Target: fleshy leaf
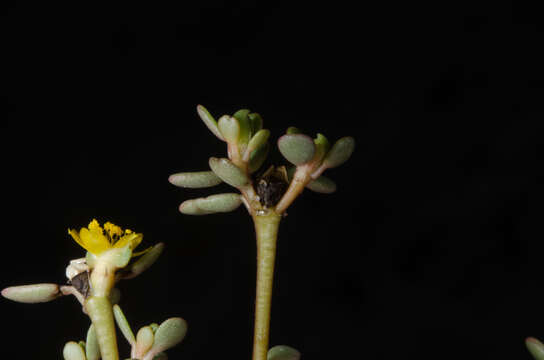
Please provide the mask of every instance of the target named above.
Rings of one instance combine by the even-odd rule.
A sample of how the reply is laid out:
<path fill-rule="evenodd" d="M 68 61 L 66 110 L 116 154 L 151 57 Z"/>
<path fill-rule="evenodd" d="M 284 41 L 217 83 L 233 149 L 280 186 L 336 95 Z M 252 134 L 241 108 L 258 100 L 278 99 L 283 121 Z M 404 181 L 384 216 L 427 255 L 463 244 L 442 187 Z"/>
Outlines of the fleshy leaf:
<path fill-rule="evenodd" d="M 293 348 L 285 345 L 279 345 L 271 348 L 268 352 L 267 356 L 267 360 L 296 360 L 300 359 L 300 352 Z"/>
<path fill-rule="evenodd" d="M 118 305 L 114 305 L 113 307 L 113 311 L 116 322 L 119 328 L 126 339 L 129 343 L 129 344 L 133 345 L 135 343 L 135 339 L 134 335 L 126 318 L 120 307 Z"/>
<path fill-rule="evenodd" d="M 229 212 L 234 210 L 239 207 L 242 202 L 240 194 L 232 193 L 226 193 L 224 194 L 218 194 L 209 196 L 205 198 L 201 198 L 184 201 L 179 208 L 180 212 L 189 215 L 204 215 L 222 212 Z"/>
<path fill-rule="evenodd" d="M 219 184 L 222 182 L 220 178 L 211 171 L 203 171 L 199 172 L 185 172 L 173 174 L 167 180 L 172 184 L 176 186 L 187 188 L 205 188 L 214 186 Z"/>
<path fill-rule="evenodd" d="M 237 143 L 240 135 L 240 125 L 238 121 L 235 117 L 230 116 L 226 115 L 220 118 L 218 122 L 218 126 L 219 130 L 223 136 L 223 137 L 227 143 Z"/>
<path fill-rule="evenodd" d="M 94 328 L 94 325 L 91 324 L 89 328 L 87 333 L 85 351 L 87 360 L 99 360 L 100 358 L 100 353 L 98 341 L 96 336 L 96 332 Z"/>
<path fill-rule="evenodd" d="M 233 117 L 237 119 L 239 124 L 240 130 L 240 134 L 238 140 L 239 144 L 247 144 L 250 138 L 251 134 L 251 126 L 250 121 L 248 115 L 250 110 L 246 109 L 242 109 L 234 113 Z"/>
<path fill-rule="evenodd" d="M 323 164 L 328 168 L 333 168 L 338 166 L 342 164 L 349 159 L 354 150 L 355 145 L 355 141 L 353 137 L 348 136 L 340 139 L 334 144 L 332 148 L 327 154 L 324 159 Z"/>
<path fill-rule="evenodd" d="M 71 342 L 66 343 L 63 349 L 63 356 L 65 360 L 86 360 L 85 353 L 82 347 L 77 343 L 73 341 L 69 341 Z"/>
<path fill-rule="evenodd" d="M 57 284 L 47 283 L 43 283 L 41 284 L 37 284 L 17 286 L 9 287 L 2 290 L 1 294 L 6 298 L 15 301 L 25 303 L 34 303 L 47 302 L 53 300 L 62 295 Z"/>
<path fill-rule="evenodd" d="M 129 272 L 122 276 L 126 279 L 132 278 L 140 274 L 149 268 L 158 258 L 161 254 L 164 248 L 164 243 L 161 242 L 155 245 L 147 252 L 143 255 L 137 260 L 128 267 Z"/>
<path fill-rule="evenodd" d="M 326 177 L 322 175 L 321 176 L 307 184 L 306 187 L 307 188 L 315 192 L 327 194 L 333 193 L 335 192 L 337 187 L 335 182 L 327 177 Z"/>
<path fill-rule="evenodd" d="M 222 180 L 228 184 L 234 187 L 239 187 L 244 185 L 248 183 L 249 179 L 244 172 L 229 160 L 225 158 L 219 158 L 211 157 L 209 160 L 209 165 L 213 172 Z"/>
<path fill-rule="evenodd" d="M 290 162 L 297 166 L 308 162 L 312 160 L 314 156 L 316 148 L 313 140 L 309 136 L 301 134 L 288 134 L 278 138 L 278 147 L 283 156 Z"/>
<path fill-rule="evenodd" d="M 297 128 L 293 126 L 290 127 L 289 126 L 286 132 L 286 134 L 298 134 L 302 132 Z"/>
<path fill-rule="evenodd" d="M 244 160 L 246 161 L 250 159 L 250 154 L 257 149 L 265 145 L 270 135 L 270 131 L 266 129 L 261 129 L 251 138 L 248 144 L 245 155 L 244 156 Z"/>
<path fill-rule="evenodd" d="M 330 148 L 330 145 L 328 139 L 323 135 L 319 133 L 318 133 L 316 139 L 315 137 L 314 142 L 316 146 L 316 154 L 315 152 L 314 159 L 319 162 L 323 159 L 323 158 L 328 152 Z"/>
<path fill-rule="evenodd" d="M 257 132 L 263 128 L 263 120 L 259 113 L 251 113 L 247 115 L 250 121 L 252 134 L 256 134 Z"/>
<path fill-rule="evenodd" d="M 138 332 L 136 338 L 136 353 L 143 357 L 148 351 L 152 347 L 154 340 L 154 335 L 152 329 L 148 326 L 143 326 Z"/>
<path fill-rule="evenodd" d="M 155 340 L 152 349 L 150 350 L 153 354 L 157 354 L 171 348 L 181 342 L 185 336 L 187 331 L 187 324 L 185 320 L 181 318 L 177 317 L 168 319 L 161 324 L 155 333 Z"/>
<path fill-rule="evenodd" d="M 205 124 L 215 136 L 224 141 L 224 139 L 218 128 L 216 120 L 213 117 L 207 110 L 204 106 L 198 104 L 197 109 L 198 114 L 202 120 Z"/>
<path fill-rule="evenodd" d="M 544 344 L 543 344 L 538 340 L 532 337 L 528 337 L 525 341 L 526 346 L 529 351 L 533 357 L 537 360 L 544 360 Z"/>
<path fill-rule="evenodd" d="M 270 147 L 269 143 L 265 143 L 264 145 L 257 149 L 251 152 L 249 160 L 249 164 L 248 169 L 250 173 L 253 173 L 259 169 L 267 158 Z"/>

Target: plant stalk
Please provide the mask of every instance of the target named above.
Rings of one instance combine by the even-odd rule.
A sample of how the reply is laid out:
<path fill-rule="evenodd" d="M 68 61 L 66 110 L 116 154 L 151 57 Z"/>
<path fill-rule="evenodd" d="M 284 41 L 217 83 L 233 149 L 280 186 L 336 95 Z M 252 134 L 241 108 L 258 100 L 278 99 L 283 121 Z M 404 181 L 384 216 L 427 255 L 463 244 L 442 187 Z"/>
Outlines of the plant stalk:
<path fill-rule="evenodd" d="M 85 303 L 85 307 L 95 328 L 96 334 L 100 349 L 102 360 L 119 360 L 118 352 L 112 306 L 108 298 L 104 296 L 90 296 Z"/>
<path fill-rule="evenodd" d="M 110 293 L 115 281 L 115 266 L 111 264 L 108 258 L 100 257 L 92 271 L 90 277 L 92 294 L 85 302 L 85 308 L 95 328 L 96 333 L 102 360 L 119 360 L 112 304 L 109 299 Z"/>
<path fill-rule="evenodd" d="M 254 335 L 253 360 L 266 360 L 268 351 L 271 307 L 276 246 L 278 232 L 281 215 L 270 209 L 266 214 L 260 215 L 256 213 L 253 217 L 256 232 L 257 242 L 257 275 L 256 294 Z"/>

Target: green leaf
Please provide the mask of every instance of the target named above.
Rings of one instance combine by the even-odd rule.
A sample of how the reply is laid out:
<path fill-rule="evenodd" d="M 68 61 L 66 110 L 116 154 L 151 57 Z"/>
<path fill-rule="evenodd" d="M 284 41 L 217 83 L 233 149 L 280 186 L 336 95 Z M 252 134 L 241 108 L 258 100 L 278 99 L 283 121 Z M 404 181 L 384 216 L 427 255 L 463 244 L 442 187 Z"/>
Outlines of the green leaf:
<path fill-rule="evenodd" d="M 306 187 L 307 188 L 315 192 L 327 194 L 333 193 L 335 192 L 337 187 L 335 182 L 327 177 L 326 177 L 322 175 L 321 176 L 307 184 Z"/>
<path fill-rule="evenodd" d="M 161 324 L 155 333 L 155 340 L 152 349 L 150 350 L 153 354 L 157 354 L 171 348 L 181 342 L 185 336 L 187 331 L 187 324 L 185 320 L 181 318 L 177 317 L 168 319 Z"/>
<path fill-rule="evenodd" d="M 259 113 L 251 113 L 247 115 L 250 121 L 251 128 L 251 132 L 252 134 L 256 134 L 257 132 L 263 128 L 263 120 Z"/>
<path fill-rule="evenodd" d="M 315 153 L 316 147 L 313 141 L 309 136 L 301 134 L 289 134 L 281 136 L 278 140 L 278 147 L 281 153 L 287 160 L 295 165 L 301 165 L 310 161 L 313 159 Z"/>
<path fill-rule="evenodd" d="M 136 336 L 136 351 L 140 356 L 145 355 L 148 351 L 153 345 L 154 339 L 153 329 L 149 326 L 143 326 L 138 332 Z"/>
<path fill-rule="evenodd" d="M 314 159 L 319 162 L 320 162 L 330 149 L 330 144 L 327 138 L 323 135 L 319 133 L 318 133 L 316 139 L 315 137 L 314 142 L 316 146 L 316 154 L 315 152 Z"/>
<path fill-rule="evenodd" d="M 526 346 L 529 351 L 533 357 L 537 360 L 544 360 L 544 344 L 543 344 L 538 340 L 534 338 L 530 337 L 525 340 L 525 342 Z"/>
<path fill-rule="evenodd" d="M 302 132 L 297 128 L 293 126 L 290 127 L 289 126 L 286 132 L 286 134 L 298 134 Z"/>
<path fill-rule="evenodd" d="M 129 344 L 133 345 L 135 343 L 135 339 L 134 335 L 126 318 L 120 307 L 118 305 L 114 305 L 113 307 L 113 311 L 116 322 L 119 328 L 126 339 L 129 343 Z"/>
<path fill-rule="evenodd" d="M 237 119 L 239 124 L 240 129 L 240 133 L 238 141 L 239 144 L 247 144 L 250 138 L 251 134 L 251 126 L 250 121 L 248 115 L 250 110 L 246 109 L 242 109 L 234 113 L 233 117 Z"/>
<path fill-rule="evenodd" d="M 152 323 L 148 326 L 150 326 L 153 332 L 154 333 L 155 333 L 159 326 L 157 323 Z"/>
<path fill-rule="evenodd" d="M 122 277 L 126 279 L 132 278 L 140 274 L 146 270 L 158 259 L 162 252 L 164 248 L 164 243 L 161 242 L 153 246 L 149 251 L 144 254 L 137 260 L 129 266 L 127 274 Z"/>
<path fill-rule="evenodd" d="M 250 156 L 251 153 L 257 149 L 265 145 L 270 135 L 270 131 L 266 129 L 261 129 L 252 137 L 248 144 L 248 146 L 246 150 L 246 155 L 244 155 L 244 159 L 245 161 L 249 160 Z"/>
<path fill-rule="evenodd" d="M 241 195 L 234 193 L 227 193 L 223 194 L 218 194 L 209 196 L 205 198 L 201 198 L 184 201 L 179 208 L 180 212 L 189 215 L 204 215 L 222 212 L 229 212 L 238 208 L 242 202 Z"/>
<path fill-rule="evenodd" d="M 300 359 L 300 352 L 293 348 L 285 345 L 279 345 L 275 346 L 269 350 L 267 356 L 267 360 L 296 360 Z"/>
<path fill-rule="evenodd" d="M 202 105 L 198 105 L 197 110 L 198 114 L 202 120 L 209 129 L 215 136 L 224 141 L 224 139 L 218 128 L 216 120 L 213 117 Z"/>
<path fill-rule="evenodd" d="M 209 165 L 212 171 L 220 178 L 226 183 L 234 187 L 239 187 L 245 185 L 249 182 L 249 179 L 244 172 L 240 169 L 228 159 L 224 158 L 219 158 L 211 157 L 209 160 Z"/>
<path fill-rule="evenodd" d="M 214 186 L 219 184 L 222 182 L 220 178 L 211 171 L 202 171 L 200 172 L 186 172 L 178 173 L 171 175 L 168 179 L 169 182 L 174 185 L 179 187 L 190 188 L 205 188 Z"/>
<path fill-rule="evenodd" d="M 85 351 L 87 360 L 99 360 L 100 358 L 100 351 L 95 329 L 94 330 L 94 325 L 91 324 L 89 328 L 87 333 Z"/>
<path fill-rule="evenodd" d="M 270 147 L 268 143 L 265 143 L 264 145 L 257 149 L 251 152 L 249 161 L 248 172 L 253 173 L 259 169 L 267 158 Z"/>
<path fill-rule="evenodd" d="M 2 296 L 10 300 L 25 303 L 34 303 L 47 302 L 53 300 L 62 295 L 57 284 L 44 283 L 38 284 L 15 286 L 6 288 L 1 291 Z"/>
<path fill-rule="evenodd" d="M 86 360 L 84 351 L 82 347 L 77 343 L 73 341 L 69 341 L 71 342 L 66 343 L 63 349 L 63 356 L 65 360 Z"/>
<path fill-rule="evenodd" d="M 240 133 L 240 125 L 238 121 L 235 117 L 231 117 L 227 115 L 220 117 L 218 122 L 218 126 L 219 130 L 223 136 L 223 137 L 227 143 L 237 143 L 239 139 Z"/>
<path fill-rule="evenodd" d="M 333 168 L 338 166 L 342 164 L 349 159 L 354 150 L 355 145 L 355 141 L 353 137 L 343 137 L 336 142 L 326 156 L 323 162 L 327 168 Z"/>

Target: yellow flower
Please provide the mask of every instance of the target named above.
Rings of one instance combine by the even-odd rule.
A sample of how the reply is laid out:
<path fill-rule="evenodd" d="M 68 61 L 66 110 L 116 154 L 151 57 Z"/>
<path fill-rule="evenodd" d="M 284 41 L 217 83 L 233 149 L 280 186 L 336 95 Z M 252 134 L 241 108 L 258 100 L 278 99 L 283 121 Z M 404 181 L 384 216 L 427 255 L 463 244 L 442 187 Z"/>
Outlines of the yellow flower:
<path fill-rule="evenodd" d="M 128 229 L 123 230 L 118 226 L 108 222 L 104 224 L 104 228 L 101 227 L 97 220 L 94 219 L 89 223 L 88 228 L 81 228 L 79 232 L 73 229 L 69 229 L 68 232 L 77 243 L 89 252 L 97 256 L 106 251 L 115 248 L 121 248 L 129 245 L 131 250 L 133 250 L 139 245 L 143 238 L 143 235 L 139 233 L 135 233 Z M 148 251 L 149 249 L 144 250 L 144 251 L 132 254 L 132 256 L 138 256 Z"/>

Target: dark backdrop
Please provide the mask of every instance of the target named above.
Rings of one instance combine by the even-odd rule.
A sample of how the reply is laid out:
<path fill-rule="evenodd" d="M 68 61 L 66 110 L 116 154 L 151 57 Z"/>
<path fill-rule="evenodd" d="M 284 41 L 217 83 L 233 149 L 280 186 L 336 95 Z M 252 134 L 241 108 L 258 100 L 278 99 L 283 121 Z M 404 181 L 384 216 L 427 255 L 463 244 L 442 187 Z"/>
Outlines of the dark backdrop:
<path fill-rule="evenodd" d="M 143 233 L 145 243 L 166 242 L 167 249 L 158 263 L 141 277 L 121 284 L 124 312 L 135 328 L 179 315 L 190 323 L 186 341 L 169 353 L 173 359 L 250 358 L 256 253 L 251 222 L 243 208 L 229 214 L 192 217 L 179 214 L 176 207 L 185 199 L 214 193 L 218 190 L 182 190 L 167 183 L 169 173 L 206 169 L 208 156 L 223 156 L 225 149 L 196 116 L 195 106 L 202 103 L 217 117 L 245 107 L 261 113 L 275 140 L 292 124 L 312 134 L 323 132 L 332 140 L 348 135 L 356 137 L 357 148 L 350 162 L 327 173 L 340 185 L 334 196 L 306 192 L 295 202 L 281 228 L 273 308 L 271 345 L 288 344 L 302 351 L 304 359 L 461 359 L 530 359 L 522 341 L 529 335 L 544 338 L 542 263 L 544 239 L 541 223 L 543 200 L 542 121 L 543 59 L 540 55 L 544 27 L 537 10 L 523 5 L 450 2 L 364 3 L 359 9 L 351 2 L 308 3 L 201 1 L 139 4 L 133 1 L 110 4 L 3 1 L 2 7 L 2 78 L 1 86 L 2 252 L 0 287 L 35 282 L 64 282 L 64 269 L 68 261 L 84 254 L 65 231 L 86 225 L 92 218 L 116 223 Z M 65 341 L 83 339 L 88 322 L 73 297 L 33 306 L 0 300 L 3 357 L 58 359 Z M 282 162 L 276 151 L 271 160 Z"/>

